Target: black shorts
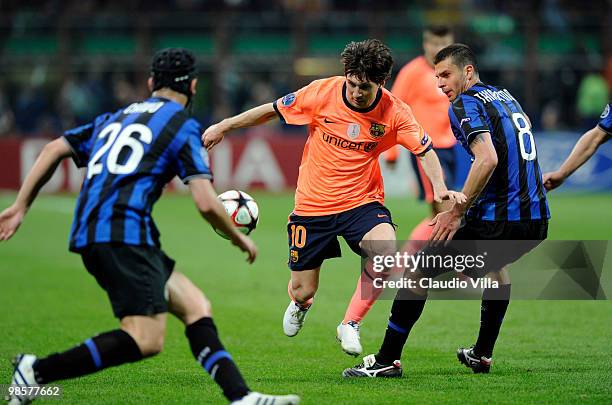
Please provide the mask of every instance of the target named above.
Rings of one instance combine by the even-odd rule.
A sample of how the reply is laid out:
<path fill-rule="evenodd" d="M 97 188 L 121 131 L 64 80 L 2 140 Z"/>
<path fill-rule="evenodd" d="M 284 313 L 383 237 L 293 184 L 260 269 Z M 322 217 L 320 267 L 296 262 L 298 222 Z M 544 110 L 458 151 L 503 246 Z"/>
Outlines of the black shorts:
<path fill-rule="evenodd" d="M 475 256 L 486 252 L 487 256 L 485 262 L 486 266 L 481 269 L 473 269 L 462 272 L 468 276 L 474 278 L 482 277 L 488 273 L 498 271 L 507 265 L 511 264 L 536 247 L 547 238 L 548 220 L 520 221 L 484 221 L 468 217 L 463 225 L 456 233 L 448 246 L 429 247 L 425 249 L 424 253 L 430 255 L 470 255 Z M 424 272 L 426 276 L 433 277 L 448 272 L 449 269 L 434 268 Z"/>
<path fill-rule="evenodd" d="M 378 202 L 372 202 L 340 213 L 321 216 L 302 216 L 291 214 L 287 226 L 289 250 L 289 258 L 288 262 L 289 268 L 293 271 L 309 270 L 319 267 L 325 259 L 339 257 L 341 256 L 341 250 L 337 237 L 342 236 L 353 251 L 358 254 L 362 255 L 359 245 L 365 234 L 380 223 L 388 223 L 393 225 L 390 211 L 384 206 Z"/>
<path fill-rule="evenodd" d="M 455 187 L 455 183 L 457 175 L 457 162 L 455 149 L 453 147 L 449 148 L 433 148 L 438 158 L 443 172 L 445 184 L 451 189 Z M 423 200 L 429 203 L 433 203 L 433 188 L 429 179 L 422 168 L 418 157 L 410 152 L 411 164 L 417 179 L 417 183 L 419 187 L 419 200 Z"/>
<path fill-rule="evenodd" d="M 470 217 L 466 217 L 465 224 L 456 233 L 453 240 L 537 240 L 541 241 L 547 238 L 548 224 L 548 220 L 520 221 L 484 221 Z"/>
<path fill-rule="evenodd" d="M 104 243 L 88 245 L 80 251 L 83 262 L 89 273 L 95 277 L 98 283 L 108 294 L 114 314 L 119 319 L 132 315 L 152 315 L 168 311 L 167 295 L 165 289 L 166 283 L 174 269 L 175 261 L 168 257 L 161 249 L 150 246 L 137 246 L 114 243 Z"/>

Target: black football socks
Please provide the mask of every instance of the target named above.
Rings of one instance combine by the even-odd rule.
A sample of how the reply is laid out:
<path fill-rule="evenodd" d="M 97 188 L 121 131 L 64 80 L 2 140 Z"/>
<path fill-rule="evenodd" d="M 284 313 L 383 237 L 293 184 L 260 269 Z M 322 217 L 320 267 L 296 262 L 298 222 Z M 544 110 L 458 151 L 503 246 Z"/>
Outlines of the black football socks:
<path fill-rule="evenodd" d="M 37 382 L 41 384 L 45 384 L 55 381 L 77 377 L 93 373 L 106 368 L 130 362 L 134 362 L 143 358 L 140 350 L 133 338 L 125 331 L 118 329 L 98 335 L 73 348 L 61 353 L 55 353 L 34 362 L 33 368 Z"/>
<path fill-rule="evenodd" d="M 218 336 L 217 330 L 211 317 L 204 317 L 186 327 L 186 335 L 189 341 L 192 352 L 199 364 L 210 374 L 213 379 L 221 388 L 226 398 L 231 402 L 239 399 L 247 395 L 250 390 L 228 352 L 224 348 Z"/>
<path fill-rule="evenodd" d="M 477 356 L 484 356 L 488 358 L 492 358 L 493 349 L 499 333 L 509 303 L 511 288 L 511 284 L 506 285 L 501 285 L 497 288 L 490 288 L 484 289 L 482 297 L 480 329 L 477 341 L 473 350 Z"/>
<path fill-rule="evenodd" d="M 427 299 L 427 295 L 422 296 L 414 293 L 408 289 L 403 289 L 398 291 L 392 306 L 391 312 L 383 343 L 376 357 L 377 361 L 382 364 L 390 364 L 395 360 L 399 360 L 410 331 L 421 315 Z"/>

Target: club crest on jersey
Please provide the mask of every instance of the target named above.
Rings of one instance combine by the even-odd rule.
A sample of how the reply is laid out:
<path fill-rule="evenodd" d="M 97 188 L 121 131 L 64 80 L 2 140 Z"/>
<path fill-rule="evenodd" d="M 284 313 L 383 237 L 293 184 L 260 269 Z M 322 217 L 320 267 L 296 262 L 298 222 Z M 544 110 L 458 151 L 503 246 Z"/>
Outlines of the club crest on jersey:
<path fill-rule="evenodd" d="M 284 107 L 288 107 L 292 105 L 295 102 L 296 98 L 296 97 L 295 93 L 291 93 L 286 95 L 282 98 L 281 102 Z"/>
<path fill-rule="evenodd" d="M 355 139 L 359 136 L 360 132 L 360 125 L 356 123 L 350 123 L 348 126 L 347 130 L 347 134 L 351 139 Z"/>
<path fill-rule="evenodd" d="M 295 263 L 298 262 L 299 258 L 298 251 L 296 250 L 290 250 L 290 258 L 291 262 Z"/>
<path fill-rule="evenodd" d="M 610 104 L 607 104 L 605 108 L 600 117 L 601 119 L 605 118 L 609 115 L 610 111 Z"/>
<path fill-rule="evenodd" d="M 385 132 L 385 125 L 383 124 L 375 123 L 371 123 L 370 131 L 370 135 L 375 138 L 379 138 L 383 136 Z"/>

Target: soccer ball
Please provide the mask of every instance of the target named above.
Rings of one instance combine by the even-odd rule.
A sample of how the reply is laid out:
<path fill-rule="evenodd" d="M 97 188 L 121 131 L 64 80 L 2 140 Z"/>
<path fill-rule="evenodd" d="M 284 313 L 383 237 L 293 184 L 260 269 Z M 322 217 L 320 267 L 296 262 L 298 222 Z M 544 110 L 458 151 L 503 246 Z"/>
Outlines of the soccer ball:
<path fill-rule="evenodd" d="M 218 197 L 232 221 L 239 231 L 247 235 L 249 235 L 256 227 L 259 216 L 259 212 L 258 205 L 250 195 L 242 191 L 236 190 L 229 190 L 219 195 Z M 224 238 L 229 239 L 227 235 L 215 228 L 215 232 Z"/>

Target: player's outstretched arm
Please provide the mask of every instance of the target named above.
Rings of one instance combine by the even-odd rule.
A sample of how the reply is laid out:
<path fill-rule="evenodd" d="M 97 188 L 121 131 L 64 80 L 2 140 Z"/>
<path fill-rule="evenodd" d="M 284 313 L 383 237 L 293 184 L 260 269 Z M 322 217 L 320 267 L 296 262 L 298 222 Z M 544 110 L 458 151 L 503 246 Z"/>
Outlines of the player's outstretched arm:
<path fill-rule="evenodd" d="M 426 175 L 431 181 L 434 194 L 434 201 L 438 203 L 442 202 L 444 200 L 448 200 L 452 202 L 465 203 L 466 197 L 461 193 L 454 191 L 448 190 L 444 182 L 442 169 L 437 155 L 432 148 L 423 154 L 419 155 L 420 162 Z"/>
<path fill-rule="evenodd" d="M 431 223 L 434 227 L 430 240 L 451 240 L 460 226 L 461 220 L 469 207 L 473 204 L 487 184 L 497 165 L 498 161 L 497 155 L 489 132 L 484 132 L 476 135 L 470 144 L 470 148 L 473 153 L 475 158 L 470 170 L 463 189 L 463 193 L 467 199 L 465 203 L 456 203 L 450 210 L 440 213 L 433 219 Z"/>
<path fill-rule="evenodd" d="M 253 108 L 233 117 L 227 118 L 218 123 L 213 125 L 206 129 L 202 136 L 203 145 L 209 150 L 213 148 L 217 144 L 223 140 L 225 133 L 231 130 L 236 129 L 259 125 L 267 122 L 277 117 L 277 115 L 274 109 L 273 103 L 267 103 Z"/>
<path fill-rule="evenodd" d="M 229 236 L 231 242 L 248 255 L 247 261 L 252 264 L 255 260 L 257 255 L 257 249 L 253 241 L 247 236 L 238 231 L 232 223 L 223 206 L 216 196 L 216 193 L 209 179 L 196 179 L 189 180 L 189 187 L 196 205 L 202 216 L 215 228 Z"/>
<path fill-rule="evenodd" d="M 552 190 L 560 186 L 565 180 L 569 176 L 591 158 L 598 148 L 612 137 L 612 135 L 605 132 L 598 125 L 584 134 L 578 141 L 570 154 L 558 170 L 543 174 L 543 184 L 547 190 Z"/>
<path fill-rule="evenodd" d="M 0 241 L 7 240 L 17 231 L 27 211 L 35 199 L 39 191 L 51 177 L 55 171 L 61 160 L 71 155 L 71 149 L 63 139 L 59 138 L 48 143 L 43 149 L 24 181 L 19 191 L 14 203 L 0 214 Z"/>

